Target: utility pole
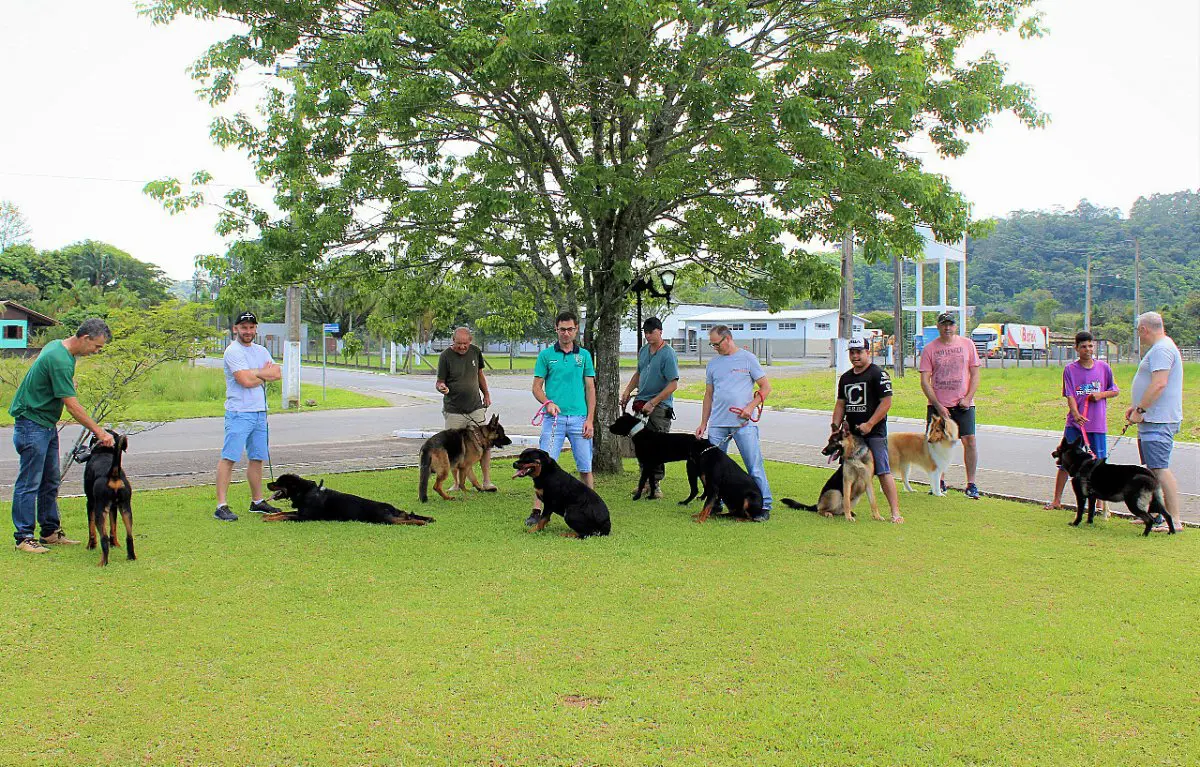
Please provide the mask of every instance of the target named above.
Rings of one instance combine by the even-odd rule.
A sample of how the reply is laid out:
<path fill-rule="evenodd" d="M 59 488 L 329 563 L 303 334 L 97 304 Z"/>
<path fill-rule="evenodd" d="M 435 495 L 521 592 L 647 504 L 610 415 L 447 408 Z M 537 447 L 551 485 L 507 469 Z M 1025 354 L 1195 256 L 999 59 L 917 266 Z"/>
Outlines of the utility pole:
<path fill-rule="evenodd" d="M 849 340 L 852 336 L 853 326 L 853 293 L 854 289 L 853 238 L 853 230 L 844 235 L 842 242 L 841 284 L 838 339 L 834 343 L 834 366 L 839 376 L 849 368 L 847 349 Z"/>
<path fill-rule="evenodd" d="M 1091 280 L 1092 255 L 1089 251 L 1087 258 L 1085 292 L 1084 330 L 1090 332 L 1091 328 L 1091 309 L 1092 303 Z"/>
<path fill-rule="evenodd" d="M 1140 273 L 1140 245 L 1138 240 L 1135 236 L 1134 240 L 1135 250 L 1135 283 L 1134 316 L 1133 321 L 1134 325 L 1133 342 L 1134 349 L 1137 357 L 1140 358 L 1140 339 L 1137 332 L 1137 328 L 1138 318 L 1141 314 Z"/>
<path fill-rule="evenodd" d="M 285 339 L 282 387 L 282 408 L 286 410 L 300 408 L 301 332 L 301 290 L 299 285 L 291 285 L 286 288 L 285 309 Z"/>
<path fill-rule="evenodd" d="M 895 375 L 902 378 L 904 374 L 904 350 L 903 311 L 902 290 L 903 272 L 902 261 L 898 255 L 893 255 L 894 283 L 894 303 L 893 318 L 894 322 L 893 369 Z"/>

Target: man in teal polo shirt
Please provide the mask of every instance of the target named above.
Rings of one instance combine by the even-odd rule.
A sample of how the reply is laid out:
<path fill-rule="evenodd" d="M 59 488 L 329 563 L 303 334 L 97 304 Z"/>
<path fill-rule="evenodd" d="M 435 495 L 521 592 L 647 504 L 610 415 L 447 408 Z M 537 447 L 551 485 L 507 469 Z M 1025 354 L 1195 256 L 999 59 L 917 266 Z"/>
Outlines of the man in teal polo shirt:
<path fill-rule="evenodd" d="M 620 396 L 620 405 L 623 412 L 631 397 L 631 393 L 636 389 L 637 393 L 633 407 L 634 413 L 646 417 L 649 430 L 667 433 L 671 428 L 671 422 L 674 418 L 673 403 L 673 394 L 678 387 L 679 373 L 677 358 L 673 348 L 664 340 L 662 323 L 658 318 L 652 317 L 645 320 L 642 327 L 647 343 L 638 351 L 638 368 Z M 660 464 L 652 477 L 650 498 L 657 499 L 664 497 L 659 485 L 665 474 L 664 464 Z"/>
<path fill-rule="evenodd" d="M 566 438 L 570 440 L 574 458 L 582 480 L 588 487 L 593 487 L 592 465 L 595 404 L 596 400 L 594 365 L 589 351 L 577 346 L 578 319 L 574 313 L 565 310 L 556 317 L 557 343 L 539 353 L 535 366 L 532 392 L 545 411 L 539 447 L 557 460 Z M 538 522 L 542 508 L 541 500 L 535 497 L 533 511 L 525 524 L 531 527 Z"/>

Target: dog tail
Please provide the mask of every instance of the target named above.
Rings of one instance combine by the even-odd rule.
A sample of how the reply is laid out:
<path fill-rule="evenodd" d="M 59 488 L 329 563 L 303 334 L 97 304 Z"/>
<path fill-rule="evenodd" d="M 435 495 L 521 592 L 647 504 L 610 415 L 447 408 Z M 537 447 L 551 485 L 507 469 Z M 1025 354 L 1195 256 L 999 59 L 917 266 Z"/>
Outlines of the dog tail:
<path fill-rule="evenodd" d="M 431 456 L 427 445 L 423 445 L 420 452 L 419 500 L 423 503 L 428 502 L 428 485 L 431 472 Z"/>
<path fill-rule="evenodd" d="M 816 512 L 818 508 L 816 505 L 803 504 L 789 498 L 782 498 L 781 503 L 790 508 L 808 511 L 812 512 Z"/>

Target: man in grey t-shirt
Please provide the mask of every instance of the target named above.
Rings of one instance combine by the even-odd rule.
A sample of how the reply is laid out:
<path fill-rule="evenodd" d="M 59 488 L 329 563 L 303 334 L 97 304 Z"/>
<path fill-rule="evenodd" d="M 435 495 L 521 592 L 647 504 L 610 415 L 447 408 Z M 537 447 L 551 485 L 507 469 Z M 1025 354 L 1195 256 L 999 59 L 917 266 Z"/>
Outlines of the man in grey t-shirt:
<path fill-rule="evenodd" d="M 729 440 L 735 442 L 748 472 L 757 481 L 763 497 L 763 514 L 753 521 L 767 521 L 773 501 L 763 462 L 757 424 L 750 420 L 756 408 L 761 408 L 770 392 L 770 384 L 755 355 L 749 351 L 738 347 L 729 328 L 724 325 L 718 325 L 709 330 L 710 344 L 719 354 L 707 364 L 701 425 L 695 431 L 697 437 L 703 437 L 707 430 L 709 440 L 727 452 Z"/>
<path fill-rule="evenodd" d="M 265 347 L 254 342 L 257 334 L 257 318 L 252 312 L 245 311 L 238 316 L 232 328 L 234 339 L 224 351 L 223 364 L 226 381 L 225 424 L 223 445 L 217 469 L 217 508 L 213 516 L 220 521 L 235 521 L 239 518 L 227 505 L 227 494 L 234 466 L 245 453 L 248 458 L 246 474 L 252 497 L 249 511 L 260 513 L 279 511 L 264 499 L 262 477 L 263 461 L 269 458 L 268 434 L 266 420 L 267 405 L 265 382 L 281 380 L 282 371 Z"/>
<path fill-rule="evenodd" d="M 1125 421 L 1138 424 L 1138 445 L 1143 464 L 1155 474 L 1162 486 L 1166 508 L 1175 521 L 1175 529 L 1180 531 L 1178 483 L 1169 468 L 1175 434 L 1180 430 L 1183 414 L 1183 363 L 1181 355 L 1174 341 L 1166 335 L 1161 315 L 1156 312 L 1147 312 L 1138 317 L 1137 330 L 1142 349 L 1146 349 L 1132 384 L 1132 405 L 1125 410 Z"/>
<path fill-rule="evenodd" d="M 663 337 L 663 326 L 659 319 L 652 317 L 644 321 L 642 329 L 647 343 L 638 351 L 638 368 L 620 396 L 620 405 L 623 412 L 636 388 L 637 396 L 634 400 L 634 413 L 647 417 L 647 426 L 650 430 L 665 433 L 669 432 L 674 415 L 673 404 L 673 394 L 678 387 L 680 374 L 675 352 Z M 665 464 L 660 464 L 653 475 L 650 498 L 661 499 L 663 494 L 659 486 L 665 475 Z"/>

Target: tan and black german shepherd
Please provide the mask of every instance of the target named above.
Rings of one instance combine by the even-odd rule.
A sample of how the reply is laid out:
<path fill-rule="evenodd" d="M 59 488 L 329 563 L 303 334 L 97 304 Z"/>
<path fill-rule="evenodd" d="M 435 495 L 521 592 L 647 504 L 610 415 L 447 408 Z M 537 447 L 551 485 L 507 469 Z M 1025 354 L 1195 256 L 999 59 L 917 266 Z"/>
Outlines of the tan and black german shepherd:
<path fill-rule="evenodd" d="M 849 521 L 855 521 L 852 508 L 863 493 L 867 493 L 874 521 L 882 521 L 872 483 L 874 472 L 874 459 L 866 441 L 850 429 L 845 421 L 839 430 L 833 431 L 821 454 L 840 458 L 841 466 L 827 481 L 823 487 L 816 505 L 801 504 L 789 498 L 783 498 L 781 502 L 788 507 L 817 512 L 824 517 L 831 517 L 840 512 Z"/>
<path fill-rule="evenodd" d="M 420 452 L 420 470 L 419 501 L 428 502 L 428 483 L 431 473 L 436 475 L 434 489 L 444 500 L 453 500 L 443 489 L 443 481 L 453 472 L 455 484 L 465 491 L 467 479 L 476 490 L 483 491 L 474 471 L 474 466 L 479 463 L 485 451 L 495 447 L 503 447 L 513 443 L 506 435 L 497 415 L 493 415 L 490 421 L 480 426 L 473 425 L 465 428 L 444 430 L 429 438 L 422 446 Z"/>

